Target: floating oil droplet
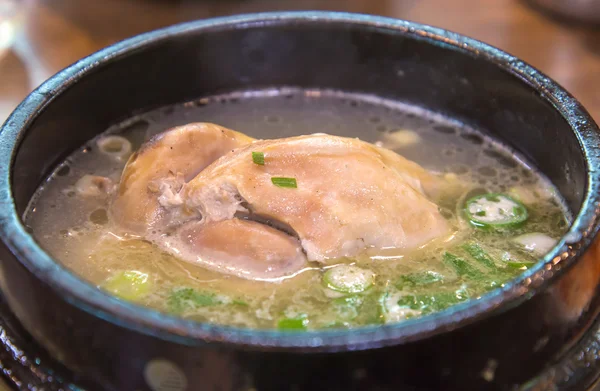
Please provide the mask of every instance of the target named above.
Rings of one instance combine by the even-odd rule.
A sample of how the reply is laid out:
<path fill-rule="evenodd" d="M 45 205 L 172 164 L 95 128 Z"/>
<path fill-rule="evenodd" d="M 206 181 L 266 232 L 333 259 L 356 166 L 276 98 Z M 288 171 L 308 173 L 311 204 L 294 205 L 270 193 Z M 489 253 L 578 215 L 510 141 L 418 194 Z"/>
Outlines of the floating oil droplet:
<path fill-rule="evenodd" d="M 513 159 L 496 150 L 492 149 L 486 149 L 482 151 L 485 155 L 493 159 L 500 164 L 506 167 L 514 168 L 517 167 L 517 162 Z"/>
<path fill-rule="evenodd" d="M 479 145 L 483 144 L 483 137 L 475 133 L 463 133 L 459 136 L 471 143 Z"/>

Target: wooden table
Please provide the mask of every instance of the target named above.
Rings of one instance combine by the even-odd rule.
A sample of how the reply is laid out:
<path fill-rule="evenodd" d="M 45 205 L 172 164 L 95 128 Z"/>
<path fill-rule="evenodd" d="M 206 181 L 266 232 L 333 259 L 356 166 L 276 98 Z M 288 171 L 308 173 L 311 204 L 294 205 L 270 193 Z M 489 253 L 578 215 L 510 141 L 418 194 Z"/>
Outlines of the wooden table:
<path fill-rule="evenodd" d="M 530 8 L 524 2 L 516 0 L 454 0 L 450 2 L 439 0 L 197 0 L 178 1 L 174 0 L 109 0 L 95 1 L 65 0 L 38 0 L 38 4 L 30 12 L 26 26 L 11 52 L 0 61 L 0 121 L 4 120 L 9 113 L 28 92 L 52 74 L 80 58 L 116 41 L 146 31 L 189 20 L 227 14 L 275 10 L 308 9 L 337 10 L 385 15 L 429 24 L 455 31 L 489 43 L 523 59 L 555 79 L 580 99 L 596 119 L 600 119 L 600 94 L 595 94 L 600 81 L 600 30 L 556 21 Z"/>
<path fill-rule="evenodd" d="M 555 79 L 580 99 L 596 119 L 600 121 L 600 94 L 595 93 L 600 85 L 600 30 L 559 22 L 539 13 L 518 0 L 453 0 L 449 2 L 440 0 L 216 0 L 209 1 L 141 0 L 110 0 L 92 1 L 70 0 L 39 0 L 38 5 L 31 10 L 23 32 L 18 38 L 12 51 L 0 61 L 0 121 L 4 120 L 10 112 L 34 87 L 59 70 L 80 58 L 116 41 L 139 33 L 184 21 L 220 15 L 273 10 L 309 9 L 336 10 L 385 15 L 429 24 L 455 31 L 489 43 L 523 59 Z"/>

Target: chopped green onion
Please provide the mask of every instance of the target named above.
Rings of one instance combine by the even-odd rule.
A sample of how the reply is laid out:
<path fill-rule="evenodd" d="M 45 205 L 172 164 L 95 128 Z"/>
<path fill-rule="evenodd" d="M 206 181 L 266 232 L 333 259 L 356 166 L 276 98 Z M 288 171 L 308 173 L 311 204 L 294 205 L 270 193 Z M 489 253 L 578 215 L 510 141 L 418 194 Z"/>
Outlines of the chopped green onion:
<path fill-rule="evenodd" d="M 306 330 L 308 325 L 309 321 L 306 314 L 301 314 L 293 318 L 286 317 L 279 320 L 277 326 L 279 330 L 287 331 L 302 330 Z"/>
<path fill-rule="evenodd" d="M 483 248 L 479 245 L 475 243 L 467 243 L 462 246 L 465 251 L 472 257 L 481 264 L 491 269 L 496 269 L 496 266 L 493 260 Z"/>
<path fill-rule="evenodd" d="M 472 226 L 482 229 L 486 229 L 499 230 L 515 228 L 524 223 L 528 217 L 528 212 L 524 205 L 518 201 L 506 195 L 497 193 L 490 193 L 473 197 L 466 201 L 464 210 L 467 218 Z"/>
<path fill-rule="evenodd" d="M 396 304 L 402 308 L 408 308 L 412 310 L 419 311 L 424 314 L 440 311 L 451 306 L 467 300 L 469 297 L 465 290 L 462 288 L 454 292 L 442 292 L 430 294 L 412 294 L 401 296 Z"/>
<path fill-rule="evenodd" d="M 506 263 L 508 267 L 515 269 L 523 269 L 523 270 L 527 269 L 533 265 L 535 263 L 533 262 L 512 262 L 512 261 Z"/>
<path fill-rule="evenodd" d="M 484 277 L 482 272 L 462 258 L 450 253 L 446 252 L 443 256 L 443 261 L 448 265 L 453 268 L 458 275 L 464 277 L 474 280 L 480 280 Z"/>
<path fill-rule="evenodd" d="M 346 293 L 359 293 L 364 291 L 373 285 L 375 275 L 373 272 L 355 266 L 347 265 L 340 265 L 327 270 L 323 276 L 323 282 L 326 287 L 335 291 Z"/>
<path fill-rule="evenodd" d="M 444 276 L 436 272 L 432 271 L 426 271 L 424 272 L 420 272 L 408 274 L 400 276 L 400 281 L 396 282 L 396 286 L 399 290 L 406 285 L 411 286 L 419 286 L 428 285 L 437 282 L 443 282 Z"/>
<path fill-rule="evenodd" d="M 264 153 L 262 152 L 252 152 L 252 158 L 254 163 L 258 165 L 263 165 L 265 164 L 264 159 Z"/>
<path fill-rule="evenodd" d="M 152 284 L 147 273 L 136 271 L 123 271 L 125 272 L 120 272 L 107 279 L 101 286 L 103 288 L 116 296 L 126 300 L 133 301 L 139 300 L 150 292 Z"/>
<path fill-rule="evenodd" d="M 398 302 L 402 296 L 399 292 L 391 292 L 387 290 L 379 297 L 378 301 L 379 323 L 384 322 L 396 322 L 408 319 L 412 317 L 420 315 L 420 311 L 406 306 L 400 306 Z"/>
<path fill-rule="evenodd" d="M 170 309 L 174 312 L 181 312 L 187 309 L 191 309 L 199 307 L 206 307 L 224 304 L 220 297 L 213 293 L 207 292 L 200 292 L 190 288 L 181 288 L 172 291 L 167 301 Z"/>
<path fill-rule="evenodd" d="M 286 188 L 297 188 L 297 183 L 295 178 L 279 177 L 272 177 L 271 180 L 274 185 L 279 187 Z"/>

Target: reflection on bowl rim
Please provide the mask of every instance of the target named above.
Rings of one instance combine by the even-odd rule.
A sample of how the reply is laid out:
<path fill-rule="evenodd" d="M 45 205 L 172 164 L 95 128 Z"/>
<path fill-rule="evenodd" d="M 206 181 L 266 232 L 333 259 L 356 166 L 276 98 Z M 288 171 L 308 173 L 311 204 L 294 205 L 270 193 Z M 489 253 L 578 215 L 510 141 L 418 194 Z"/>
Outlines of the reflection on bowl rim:
<path fill-rule="evenodd" d="M 53 76 L 27 97 L 11 115 L 0 130 L 0 234 L 9 248 L 28 269 L 39 278 L 47 282 L 71 304 L 111 323 L 166 340 L 192 346 L 214 343 L 232 344 L 269 350 L 293 348 L 308 351 L 337 351 L 358 350 L 398 344 L 425 338 L 472 322 L 496 311 L 519 305 L 548 284 L 547 271 L 556 277 L 570 267 L 582 252 L 587 249 L 599 228 L 595 208 L 596 194 L 600 194 L 600 175 L 594 173 L 600 161 L 595 149 L 600 143 L 598 128 L 580 103 L 556 83 L 524 62 L 491 46 L 461 35 L 425 25 L 383 17 L 335 12 L 301 11 L 263 13 L 231 16 L 185 23 L 133 37 L 101 50 L 79 61 Z M 190 321 L 122 301 L 86 282 L 58 263 L 42 250 L 28 233 L 17 215 L 10 186 L 10 167 L 14 159 L 13 151 L 23 137 L 21 130 L 29 127 L 42 109 L 51 103 L 53 99 L 96 68 L 124 57 L 132 50 L 139 50 L 160 41 L 190 32 L 215 31 L 266 24 L 275 25 L 291 22 L 313 24 L 349 24 L 404 35 L 436 45 L 450 48 L 468 55 L 483 58 L 510 73 L 532 87 L 563 116 L 575 133 L 586 159 L 588 175 L 583 204 L 568 232 L 544 259 L 515 279 L 477 299 L 467 301 L 436 313 L 398 323 L 345 330 L 322 330 L 303 332 L 288 332 L 240 328 Z M 560 262 L 560 270 L 554 268 Z"/>

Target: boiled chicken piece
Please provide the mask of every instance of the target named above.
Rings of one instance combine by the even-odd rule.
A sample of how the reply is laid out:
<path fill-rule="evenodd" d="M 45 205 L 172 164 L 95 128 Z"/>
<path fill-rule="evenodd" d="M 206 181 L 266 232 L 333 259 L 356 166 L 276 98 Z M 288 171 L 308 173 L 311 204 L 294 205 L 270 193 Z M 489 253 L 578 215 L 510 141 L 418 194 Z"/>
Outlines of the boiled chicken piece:
<path fill-rule="evenodd" d="M 436 178 L 418 165 L 390 151 L 384 150 L 359 140 L 320 134 L 281 139 L 258 141 L 226 154 L 204 170 L 182 188 L 178 196 L 184 200 L 185 207 L 200 214 L 204 224 L 235 218 L 241 213 L 253 218 L 284 227 L 298 237 L 309 261 L 323 262 L 331 258 L 350 257 L 369 247 L 413 249 L 448 232 L 448 224 L 438 211 L 438 206 L 426 198 L 424 188 L 435 190 Z M 278 187 L 272 179 L 278 177 L 294 178 L 297 188 Z M 264 153 L 264 165 L 253 163 L 252 152 Z"/>
<path fill-rule="evenodd" d="M 209 123 L 194 123 L 170 129 L 157 135 L 148 141 L 135 153 L 130 157 L 122 174 L 115 198 L 110 209 L 112 220 L 130 233 L 143 236 L 154 229 L 158 225 L 162 228 L 170 219 L 181 219 L 185 211 L 173 209 L 173 206 L 181 206 L 183 201 L 175 196 L 178 190 L 207 166 L 221 156 L 235 148 L 250 143 L 253 139 L 243 134 Z M 165 187 L 172 190 L 174 194 L 165 194 Z M 177 212 L 178 216 L 171 216 L 171 212 Z M 176 221 L 178 225 L 182 222 Z"/>
<path fill-rule="evenodd" d="M 398 248 L 411 250 L 449 232 L 448 224 L 429 197 L 434 197 L 444 185 L 444 180 L 393 152 L 359 140 L 319 134 L 281 139 L 256 141 L 239 133 L 208 124 L 195 124 L 170 130 L 142 147 L 126 166 L 111 211 L 115 223 L 124 230 L 140 235 L 183 260 L 214 270 L 250 279 L 275 280 L 297 273 L 311 261 L 326 262 L 330 259 L 354 256 L 366 248 Z M 296 187 L 278 187 L 276 177 L 295 179 Z M 252 151 L 264 155 L 264 166 L 253 161 Z M 196 142 L 184 141 L 184 137 L 193 137 Z"/>
<path fill-rule="evenodd" d="M 162 236 L 157 238 L 157 242 L 164 248 L 185 260 L 200 264 L 207 268 L 246 278 L 266 281 L 292 274 L 306 266 L 306 257 L 297 239 L 281 231 L 257 222 L 240 219 L 229 219 L 216 222 L 205 223 L 198 221 L 191 222 L 181 227 L 175 235 Z"/>

